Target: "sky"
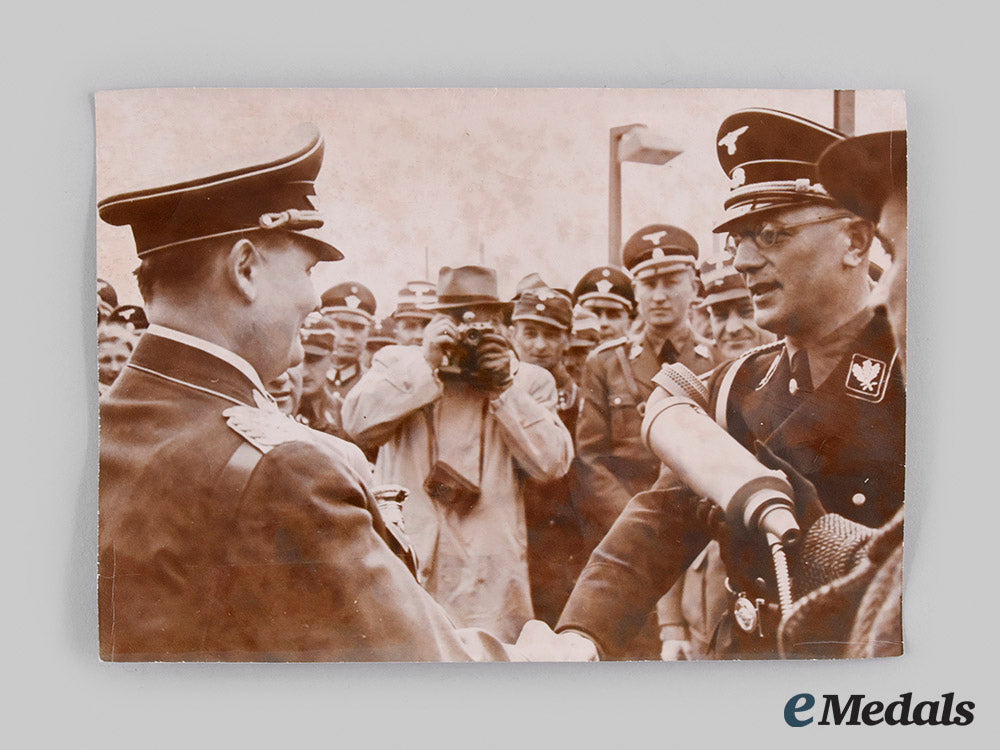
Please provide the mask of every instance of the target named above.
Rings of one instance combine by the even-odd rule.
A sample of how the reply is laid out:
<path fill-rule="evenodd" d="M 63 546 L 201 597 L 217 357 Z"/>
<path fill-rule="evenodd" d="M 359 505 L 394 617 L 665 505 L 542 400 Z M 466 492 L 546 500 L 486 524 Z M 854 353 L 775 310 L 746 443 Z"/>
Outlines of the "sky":
<path fill-rule="evenodd" d="M 715 142 L 719 125 L 727 115 L 746 107 L 767 107 L 788 111 L 832 127 L 832 90 L 618 89 L 148 89 L 98 93 L 96 103 L 97 164 L 96 185 L 98 199 L 129 190 L 164 185 L 274 158 L 295 150 L 294 132 L 302 123 L 313 123 L 326 140 L 324 163 L 315 185 L 325 226 L 312 232 L 342 250 L 345 260 L 318 265 L 312 276 L 318 292 L 348 279 L 368 286 L 377 297 L 380 317 L 392 311 L 398 290 L 410 279 L 436 280 L 439 267 L 482 262 L 497 269 L 501 296 L 509 299 L 519 278 L 536 270 L 549 285 L 571 289 L 586 270 L 608 261 L 609 128 L 640 122 L 683 153 L 664 166 L 622 163 L 622 238 L 653 222 L 680 225 L 696 237 L 703 255 L 711 255 L 722 239 L 710 231 L 720 218 L 729 183 L 717 162 Z M 129 227 L 113 227 L 97 219 L 97 272 L 115 287 L 121 303 L 141 303 L 131 272 L 138 263 Z M 904 93 L 900 91 L 858 91 L 856 96 L 855 133 L 906 128 Z"/>

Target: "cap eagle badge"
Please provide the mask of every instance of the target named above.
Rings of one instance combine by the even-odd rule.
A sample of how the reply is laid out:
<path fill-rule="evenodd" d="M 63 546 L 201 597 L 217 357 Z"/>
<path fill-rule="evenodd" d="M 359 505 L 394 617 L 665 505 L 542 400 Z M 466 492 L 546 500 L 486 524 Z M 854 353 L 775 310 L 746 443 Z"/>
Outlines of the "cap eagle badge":
<path fill-rule="evenodd" d="M 727 154 L 731 156 L 735 154 L 736 150 L 736 143 L 740 136 L 748 130 L 749 126 L 743 126 L 728 133 L 721 139 L 717 142 L 719 147 L 725 147 L 727 150 Z"/>

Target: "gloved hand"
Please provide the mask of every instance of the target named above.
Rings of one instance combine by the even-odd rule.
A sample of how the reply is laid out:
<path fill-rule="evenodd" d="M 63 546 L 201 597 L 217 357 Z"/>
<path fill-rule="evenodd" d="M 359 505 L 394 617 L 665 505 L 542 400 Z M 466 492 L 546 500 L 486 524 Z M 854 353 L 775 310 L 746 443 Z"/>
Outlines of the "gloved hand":
<path fill-rule="evenodd" d="M 758 441 L 755 446 L 756 457 L 763 464 L 770 469 L 784 472 L 793 488 L 793 497 L 796 518 L 803 533 L 822 515 L 826 512 L 819 499 L 815 486 L 783 459 L 777 456 L 765 445 Z"/>

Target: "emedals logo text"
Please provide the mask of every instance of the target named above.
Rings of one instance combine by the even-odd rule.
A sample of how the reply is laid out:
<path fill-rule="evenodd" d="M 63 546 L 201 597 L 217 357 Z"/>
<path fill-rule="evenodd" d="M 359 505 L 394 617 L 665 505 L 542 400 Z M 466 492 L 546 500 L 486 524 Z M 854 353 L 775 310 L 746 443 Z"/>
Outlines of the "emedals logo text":
<path fill-rule="evenodd" d="M 912 692 L 900 694 L 898 699 L 885 703 L 881 701 L 868 699 L 864 694 L 853 694 L 844 699 L 837 695 L 823 695 L 821 718 L 816 723 L 823 726 L 832 725 L 903 725 L 964 726 L 973 723 L 975 703 L 971 701 L 955 702 L 955 693 L 945 693 L 939 699 L 914 702 Z M 790 727 L 802 727 L 812 723 L 820 710 L 815 697 L 809 693 L 800 693 L 789 699 L 784 708 L 784 719 Z"/>

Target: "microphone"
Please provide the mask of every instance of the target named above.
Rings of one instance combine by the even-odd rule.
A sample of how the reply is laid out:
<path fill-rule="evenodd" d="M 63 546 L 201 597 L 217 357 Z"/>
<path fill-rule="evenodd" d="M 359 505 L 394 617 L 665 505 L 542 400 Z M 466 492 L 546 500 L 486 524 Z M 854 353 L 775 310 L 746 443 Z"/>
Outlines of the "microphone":
<path fill-rule="evenodd" d="M 801 533 L 794 514 L 793 490 L 785 474 L 767 468 L 706 414 L 708 394 L 704 384 L 685 366 L 675 363 L 664 365 L 652 380 L 658 387 L 647 402 L 642 427 L 642 440 L 660 460 L 674 471 L 689 488 L 713 501 L 722 508 L 730 525 L 739 525 L 774 537 L 786 546 L 796 543 Z"/>

